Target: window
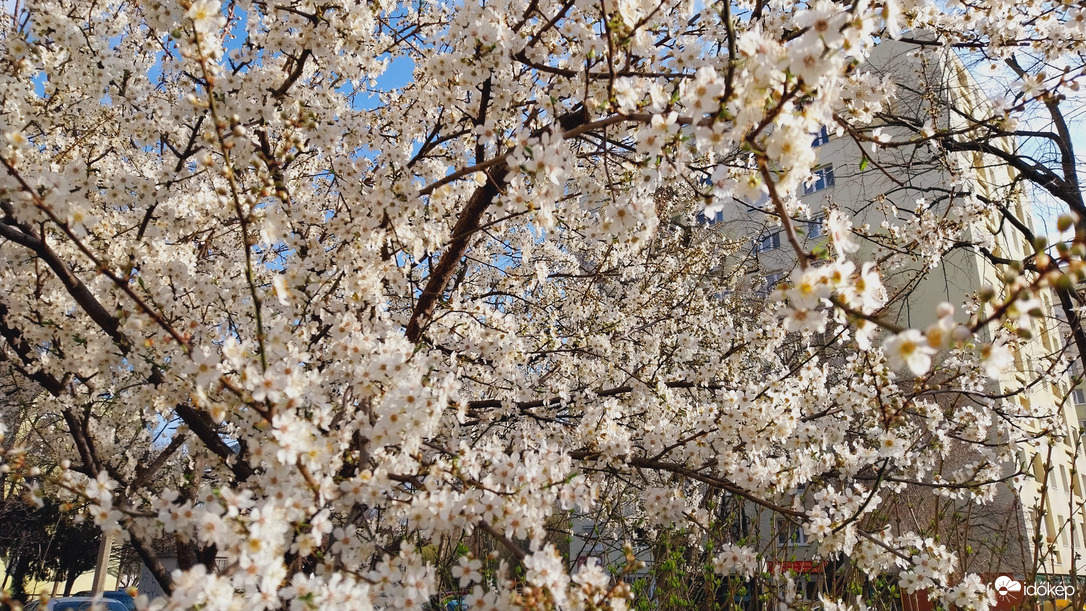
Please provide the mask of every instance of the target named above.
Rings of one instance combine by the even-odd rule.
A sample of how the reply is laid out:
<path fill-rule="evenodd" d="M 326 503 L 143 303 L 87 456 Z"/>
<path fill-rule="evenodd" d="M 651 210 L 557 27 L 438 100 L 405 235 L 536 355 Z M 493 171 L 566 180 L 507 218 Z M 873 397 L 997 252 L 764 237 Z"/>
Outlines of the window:
<path fill-rule="evenodd" d="M 722 210 L 712 213 L 706 214 L 705 210 L 697 214 L 696 221 L 698 225 L 709 225 L 722 222 L 724 214 Z"/>
<path fill-rule="evenodd" d="M 1086 392 L 1082 389 L 1075 389 L 1072 394 L 1074 405 L 1080 405 L 1086 403 Z"/>
<path fill-rule="evenodd" d="M 825 144 L 829 141 L 829 135 L 827 127 L 822 126 L 819 131 L 814 137 L 812 144 L 813 147 L 817 147 L 821 146 Z"/>
<path fill-rule="evenodd" d="M 780 237 L 780 232 L 774 232 L 761 237 L 756 241 L 754 251 L 758 253 L 764 252 L 780 248 L 781 244 Z"/>
<path fill-rule="evenodd" d="M 767 274 L 764 278 L 764 284 L 756 292 L 759 297 L 764 298 L 768 296 L 776 287 L 777 285 L 786 274 L 783 272 L 774 272 Z"/>
<path fill-rule="evenodd" d="M 834 175 L 832 165 L 827 165 L 812 171 L 812 178 L 809 183 L 805 183 L 803 189 L 805 195 L 813 193 L 834 186 Z"/>
<path fill-rule="evenodd" d="M 807 545 L 806 534 L 801 526 L 783 518 L 776 519 L 777 535 L 777 542 L 779 546 L 792 545 Z"/>
<path fill-rule="evenodd" d="M 807 221 L 807 237 L 810 239 L 820 238 L 824 236 L 823 223 L 823 215 L 819 215 Z"/>

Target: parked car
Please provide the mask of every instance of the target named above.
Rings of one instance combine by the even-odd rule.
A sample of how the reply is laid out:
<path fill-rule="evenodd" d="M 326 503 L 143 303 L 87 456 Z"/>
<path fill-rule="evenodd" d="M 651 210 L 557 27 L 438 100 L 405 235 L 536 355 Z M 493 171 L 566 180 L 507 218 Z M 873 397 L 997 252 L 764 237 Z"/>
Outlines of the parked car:
<path fill-rule="evenodd" d="M 24 607 L 24 611 L 128 611 L 122 602 L 103 597 L 98 599 L 88 596 L 76 596 L 72 597 L 53 597 L 43 604 L 38 600 L 31 601 Z"/>
<path fill-rule="evenodd" d="M 114 590 L 112 591 L 103 591 L 101 594 L 102 597 L 120 602 L 124 605 L 127 611 L 136 611 L 135 599 L 123 590 Z M 75 596 L 80 596 L 93 597 L 94 593 L 91 591 L 82 591 L 75 594 Z"/>

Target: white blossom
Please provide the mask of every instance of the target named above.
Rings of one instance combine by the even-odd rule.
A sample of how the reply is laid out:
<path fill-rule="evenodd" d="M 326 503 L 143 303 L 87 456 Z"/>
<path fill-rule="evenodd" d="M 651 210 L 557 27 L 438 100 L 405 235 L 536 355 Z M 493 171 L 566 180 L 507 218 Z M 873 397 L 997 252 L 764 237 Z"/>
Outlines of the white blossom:
<path fill-rule="evenodd" d="M 890 364 L 891 368 L 898 369 L 907 368 L 913 375 L 920 376 L 926 374 L 931 367 L 933 357 L 937 351 L 929 345 L 926 338 L 918 330 L 908 329 L 889 338 L 884 345 L 884 349 Z"/>

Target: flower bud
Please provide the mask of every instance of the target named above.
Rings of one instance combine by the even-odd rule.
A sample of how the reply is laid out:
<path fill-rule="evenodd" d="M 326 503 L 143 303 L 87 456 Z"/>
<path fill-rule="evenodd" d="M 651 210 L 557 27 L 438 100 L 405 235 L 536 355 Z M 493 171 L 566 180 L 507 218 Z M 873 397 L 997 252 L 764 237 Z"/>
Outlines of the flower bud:
<path fill-rule="evenodd" d="M 952 316 L 955 310 L 954 306 L 947 302 L 942 302 L 937 306 L 936 313 L 938 318 L 946 318 Z"/>
<path fill-rule="evenodd" d="M 969 340 L 972 336 L 972 332 L 967 326 L 963 325 L 957 325 L 953 332 L 953 338 L 955 342 L 964 342 Z"/>

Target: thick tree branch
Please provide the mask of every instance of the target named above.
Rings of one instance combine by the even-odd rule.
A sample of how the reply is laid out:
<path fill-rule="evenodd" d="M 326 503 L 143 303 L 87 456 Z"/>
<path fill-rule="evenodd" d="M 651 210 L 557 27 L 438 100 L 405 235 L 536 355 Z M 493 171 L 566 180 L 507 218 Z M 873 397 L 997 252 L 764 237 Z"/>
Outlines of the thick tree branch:
<path fill-rule="evenodd" d="M 214 422 L 207 413 L 188 404 L 180 403 L 175 406 L 175 411 L 178 415 L 207 448 L 226 462 L 239 481 L 245 481 L 252 475 L 253 469 L 245 460 L 231 449 L 220 436 Z"/>
<path fill-rule="evenodd" d="M 429 322 L 439 298 L 453 275 L 460 260 L 466 252 L 472 235 L 478 227 L 485 212 L 499 194 L 508 173 L 508 166 L 500 165 L 487 173 L 487 180 L 485 184 L 477 188 L 469 199 L 452 231 L 452 238 L 438 264 L 431 273 L 406 327 L 407 338 L 414 343 L 421 339 L 424 327 Z"/>
<path fill-rule="evenodd" d="M 762 499 L 732 482 L 700 472 L 680 464 L 634 456 L 621 459 L 626 464 L 632 467 L 663 471 L 685 476 L 713 487 L 746 499 L 753 503 L 783 515 L 797 517 L 805 516 L 803 512 Z M 575 460 L 586 461 L 597 460 L 600 456 L 598 452 L 584 451 L 574 451 L 569 453 L 570 457 Z"/>
<path fill-rule="evenodd" d="M 1065 203 L 1082 218 L 1086 218 L 1086 206 L 1083 202 L 1081 194 L 1076 188 L 1047 168 L 1043 166 L 1028 163 L 1025 157 L 1008 152 L 986 141 L 962 141 L 951 138 L 938 140 L 946 150 L 953 152 L 980 152 L 991 155 L 999 159 L 1020 173 L 1025 178 L 1038 185 Z"/>
<path fill-rule="evenodd" d="M 0 236 L 28 248 L 50 268 L 82 310 L 108 335 L 125 355 L 131 350 L 132 343 L 120 330 L 120 325 L 116 317 L 108 312 L 86 286 L 72 271 L 68 266 L 46 242 L 43 238 L 36 235 L 27 228 L 16 224 L 13 217 L 5 216 L 0 222 Z"/>
<path fill-rule="evenodd" d="M 293 61 L 293 66 L 284 82 L 272 92 L 273 97 L 277 99 L 282 99 L 301 76 L 304 71 L 306 61 L 312 56 L 312 51 L 306 47 L 302 52 L 298 58 Z"/>
<path fill-rule="evenodd" d="M 156 457 L 152 462 L 137 469 L 134 477 L 128 484 L 128 489 L 133 490 L 138 489 L 148 483 L 174 453 L 184 445 L 188 438 L 188 436 L 183 430 L 175 433 L 169 444 Z"/>

